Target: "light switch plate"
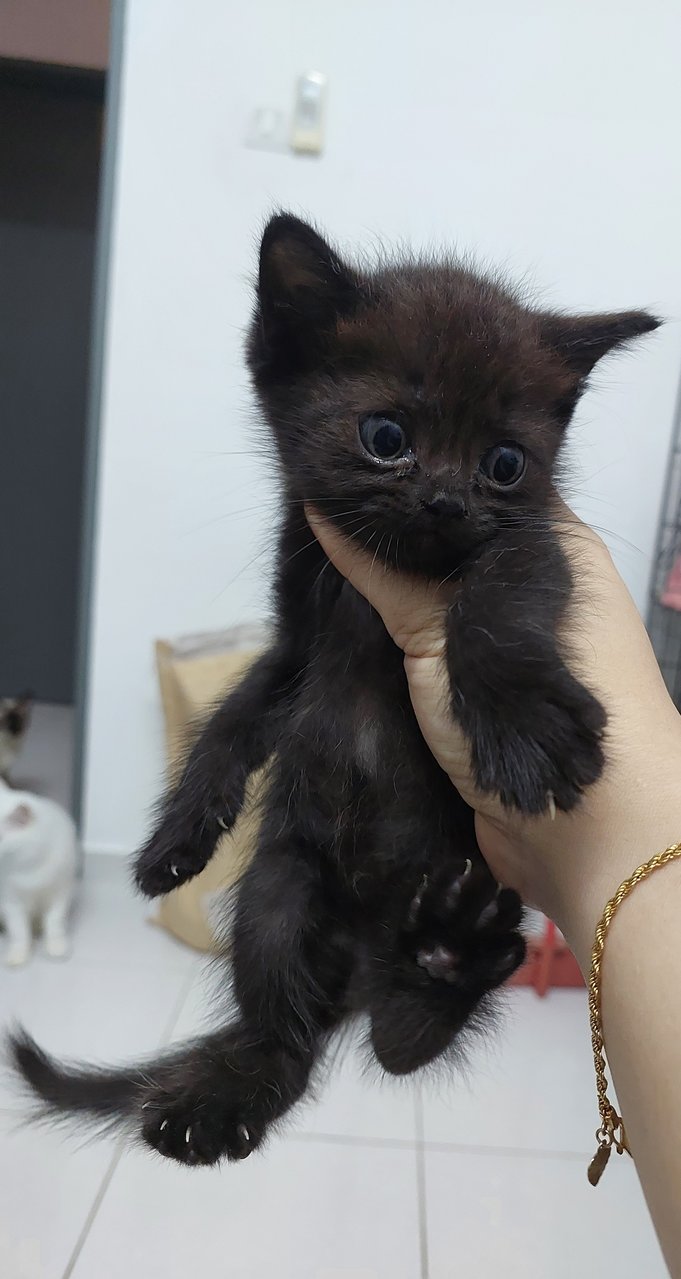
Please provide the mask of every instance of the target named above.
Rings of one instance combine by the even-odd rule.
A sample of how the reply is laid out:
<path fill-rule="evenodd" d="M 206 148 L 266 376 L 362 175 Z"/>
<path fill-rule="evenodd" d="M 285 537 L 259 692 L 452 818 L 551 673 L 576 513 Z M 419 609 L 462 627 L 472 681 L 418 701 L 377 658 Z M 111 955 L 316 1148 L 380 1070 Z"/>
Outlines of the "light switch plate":
<path fill-rule="evenodd" d="M 317 72 L 309 72 L 299 77 L 297 82 L 291 133 L 291 147 L 296 153 L 320 154 L 323 146 L 324 121 L 327 78 L 324 74 Z"/>

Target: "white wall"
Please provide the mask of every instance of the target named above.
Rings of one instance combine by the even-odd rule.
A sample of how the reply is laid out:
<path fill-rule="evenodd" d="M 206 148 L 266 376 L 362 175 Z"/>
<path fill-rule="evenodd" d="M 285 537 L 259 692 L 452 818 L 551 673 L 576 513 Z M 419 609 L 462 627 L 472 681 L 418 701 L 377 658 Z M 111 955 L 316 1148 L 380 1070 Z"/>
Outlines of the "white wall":
<path fill-rule="evenodd" d="M 536 280 L 550 302 L 583 309 L 649 305 L 668 316 L 681 316 L 681 179 L 679 171 L 681 7 L 672 0 L 514 0 L 401 0 L 253 0 L 247 5 L 218 0 L 128 0 L 120 146 L 108 315 L 87 751 L 85 846 L 129 851 L 140 838 L 162 768 L 160 717 L 152 659 L 153 639 L 257 616 L 266 608 L 261 549 L 274 519 L 266 471 L 251 458 L 254 436 L 241 360 L 241 332 L 249 310 L 248 279 L 261 220 L 274 204 L 308 212 L 348 245 L 407 238 L 419 245 L 451 241 Z M 674 322 L 629 358 L 610 363 L 583 407 L 577 439 L 576 493 L 581 512 L 612 532 L 628 582 L 643 606 L 679 370 L 681 331 Z M 247 150 L 243 143 L 250 114 L 258 106 L 290 107 L 295 76 L 308 68 L 325 71 L 330 81 L 327 143 L 321 160 Z"/>

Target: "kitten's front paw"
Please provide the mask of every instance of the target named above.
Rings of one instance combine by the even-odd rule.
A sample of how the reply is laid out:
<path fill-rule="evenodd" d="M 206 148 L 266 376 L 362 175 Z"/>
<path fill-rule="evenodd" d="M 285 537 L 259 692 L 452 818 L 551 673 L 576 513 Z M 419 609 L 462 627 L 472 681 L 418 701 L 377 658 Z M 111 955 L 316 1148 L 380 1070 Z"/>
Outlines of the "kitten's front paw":
<path fill-rule="evenodd" d="M 189 841 L 179 838 L 176 831 L 168 832 L 162 826 L 154 834 L 140 852 L 135 863 L 134 877 L 137 887 L 144 896 L 151 898 L 165 895 L 197 875 L 204 869 L 210 857 L 214 843 L 208 850 L 198 842 L 194 843 L 191 834 Z"/>
<path fill-rule="evenodd" d="M 145 1142 L 162 1155 L 185 1165 L 212 1165 L 224 1158 L 234 1161 L 246 1159 L 259 1143 L 260 1137 L 251 1122 L 229 1109 L 217 1098 L 198 1095 L 193 1100 L 190 1095 L 174 1101 L 162 1094 L 144 1104 L 143 1137 Z"/>
<path fill-rule="evenodd" d="M 5 950 L 4 959 L 5 965 L 9 967 L 19 967 L 24 965 L 29 961 L 31 954 L 31 948 L 21 943 L 10 943 Z"/>
<path fill-rule="evenodd" d="M 222 834 L 231 830 L 242 808 L 245 791 L 245 781 L 233 785 L 229 798 L 212 799 L 194 809 L 183 810 L 179 804 L 171 802 L 159 825 L 137 856 L 134 868 L 135 883 L 143 895 L 151 898 L 164 895 L 201 873 L 209 861 Z"/>
<path fill-rule="evenodd" d="M 497 889 L 486 867 L 469 860 L 457 875 L 446 869 L 430 880 L 425 878 L 411 905 L 404 933 L 406 944 L 416 964 L 431 979 L 479 996 L 495 988 L 507 980 L 522 962 L 525 955 L 525 942 L 519 930 L 523 908 L 518 895 L 510 889 Z"/>
<path fill-rule="evenodd" d="M 49 958 L 61 960 L 70 958 L 71 948 L 69 939 L 64 935 L 54 935 L 49 937 L 45 938 L 43 945 L 44 951 Z"/>
<path fill-rule="evenodd" d="M 567 812 L 575 806 L 586 788 L 598 780 L 604 767 L 603 737 L 606 720 L 604 707 L 565 670 L 550 686 L 538 686 L 506 706 L 500 703 L 483 714 L 472 714 L 465 725 L 471 744 L 476 783 L 482 791 L 499 795 L 503 804 L 527 814 L 539 814 L 556 808 Z"/>

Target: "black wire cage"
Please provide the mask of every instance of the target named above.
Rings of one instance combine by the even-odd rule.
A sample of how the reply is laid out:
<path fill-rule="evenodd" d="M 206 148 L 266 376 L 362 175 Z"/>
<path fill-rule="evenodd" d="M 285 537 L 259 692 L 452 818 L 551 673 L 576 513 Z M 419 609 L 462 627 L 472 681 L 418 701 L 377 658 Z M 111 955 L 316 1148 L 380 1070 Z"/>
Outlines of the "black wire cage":
<path fill-rule="evenodd" d="M 651 584 L 648 618 L 648 630 L 665 681 L 676 706 L 681 710 L 681 406 L 678 408 L 661 514 Z"/>

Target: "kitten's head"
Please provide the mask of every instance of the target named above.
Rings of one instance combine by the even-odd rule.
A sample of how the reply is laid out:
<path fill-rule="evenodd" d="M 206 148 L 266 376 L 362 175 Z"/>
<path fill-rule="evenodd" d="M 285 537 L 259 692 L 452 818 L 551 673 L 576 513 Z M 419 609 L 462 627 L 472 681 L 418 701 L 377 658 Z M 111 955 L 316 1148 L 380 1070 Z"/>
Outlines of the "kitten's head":
<path fill-rule="evenodd" d="M 549 509 L 555 465 L 566 427 L 594 364 L 609 351 L 657 327 L 659 321 L 644 311 L 588 316 L 569 316 L 532 310 L 508 287 L 454 261 L 406 260 L 367 271 L 348 264 L 307 223 L 283 214 L 268 223 L 261 244 L 256 310 L 247 349 L 255 387 L 275 437 L 290 492 L 316 506 L 372 552 L 407 569 L 435 575 L 457 569 L 503 526 L 535 518 Z"/>

